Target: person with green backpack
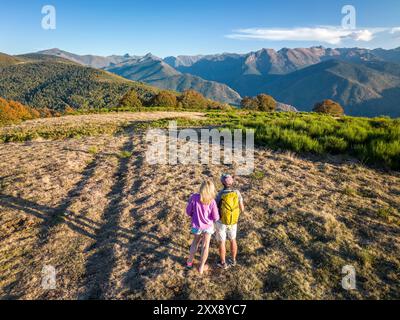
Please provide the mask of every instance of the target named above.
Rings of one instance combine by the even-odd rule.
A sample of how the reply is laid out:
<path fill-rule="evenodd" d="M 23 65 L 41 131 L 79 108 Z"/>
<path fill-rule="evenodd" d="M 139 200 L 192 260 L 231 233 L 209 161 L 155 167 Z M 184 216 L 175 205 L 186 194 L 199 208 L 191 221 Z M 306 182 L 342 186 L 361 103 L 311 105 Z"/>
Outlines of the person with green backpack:
<path fill-rule="evenodd" d="M 218 194 L 216 201 L 219 209 L 221 219 L 216 224 L 216 236 L 219 243 L 220 262 L 218 266 L 224 269 L 228 268 L 228 264 L 226 262 L 226 239 L 230 241 L 232 257 L 229 262 L 229 266 L 236 266 L 237 262 L 236 257 L 237 259 L 238 248 L 236 239 L 237 235 L 238 223 L 240 214 L 244 212 L 245 209 L 242 195 L 239 191 L 233 188 L 234 182 L 233 175 L 225 174 L 221 176 L 221 181 L 224 187 Z"/>

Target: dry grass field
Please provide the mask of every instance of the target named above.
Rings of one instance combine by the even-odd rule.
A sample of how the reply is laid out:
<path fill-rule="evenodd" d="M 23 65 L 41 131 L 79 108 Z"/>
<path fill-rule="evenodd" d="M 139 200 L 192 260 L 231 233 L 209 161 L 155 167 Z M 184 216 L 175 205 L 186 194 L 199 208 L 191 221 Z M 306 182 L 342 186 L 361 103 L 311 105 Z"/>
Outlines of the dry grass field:
<path fill-rule="evenodd" d="M 247 213 L 241 217 L 239 228 L 239 266 L 225 271 L 218 270 L 215 265 L 218 260 L 216 243 L 213 238 L 210 260 L 211 271 L 201 278 L 195 270 L 186 271 L 184 267 L 191 239 L 190 222 L 184 212 L 188 197 L 195 192 L 204 178 L 213 178 L 217 184 L 220 174 L 232 170 L 228 165 L 159 165 L 151 166 L 146 162 L 144 134 L 132 129 L 119 134 L 108 134 L 51 141 L 42 139 L 30 142 L 0 144 L 0 299 L 384 299 L 400 299 L 400 173 L 393 171 L 378 171 L 339 157 L 312 158 L 260 149 L 256 150 L 256 172 L 251 176 L 237 178 L 237 185 L 245 199 Z M 22 124 L 28 131 L 34 126 L 90 125 L 115 121 L 116 115 L 90 115 L 29 122 Z M 342 268 L 345 264 L 355 266 L 357 273 L 357 289 L 349 292 L 341 288 Z M 43 265 L 53 265 L 57 271 L 57 290 L 44 290 L 41 285 Z M 122 122 L 153 120 L 183 115 L 171 114 L 117 115 Z M 201 117 L 201 114 L 187 114 L 188 117 Z"/>

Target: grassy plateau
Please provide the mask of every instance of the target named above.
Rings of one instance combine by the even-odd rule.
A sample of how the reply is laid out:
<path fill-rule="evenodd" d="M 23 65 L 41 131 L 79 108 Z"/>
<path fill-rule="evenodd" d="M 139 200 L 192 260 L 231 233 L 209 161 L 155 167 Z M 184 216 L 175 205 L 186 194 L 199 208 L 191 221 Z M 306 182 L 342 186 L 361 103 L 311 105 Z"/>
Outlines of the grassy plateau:
<path fill-rule="evenodd" d="M 269 113 L 236 111 L 218 112 L 150 109 L 146 112 L 114 112 L 31 120 L 0 128 L 0 299 L 400 299 L 400 171 L 400 120 L 384 118 L 367 119 L 346 117 L 336 118 L 317 114 Z M 240 217 L 238 238 L 239 248 L 238 266 L 225 272 L 215 267 L 218 260 L 217 243 L 212 239 L 209 263 L 212 270 L 201 278 L 195 270 L 188 271 L 184 268 L 191 240 L 190 223 L 184 211 L 189 196 L 198 189 L 204 178 L 213 179 L 219 188 L 220 173 L 233 171 L 233 166 L 224 164 L 150 165 L 146 160 L 145 128 L 166 127 L 172 118 L 182 127 L 213 127 L 221 129 L 255 129 L 255 169 L 253 175 L 236 178 L 236 186 L 243 194 L 247 211 Z M 57 290 L 44 290 L 41 285 L 43 265 L 53 265 L 57 271 Z M 342 289 L 342 267 L 352 265 L 356 271 L 357 289 L 349 291 Z"/>

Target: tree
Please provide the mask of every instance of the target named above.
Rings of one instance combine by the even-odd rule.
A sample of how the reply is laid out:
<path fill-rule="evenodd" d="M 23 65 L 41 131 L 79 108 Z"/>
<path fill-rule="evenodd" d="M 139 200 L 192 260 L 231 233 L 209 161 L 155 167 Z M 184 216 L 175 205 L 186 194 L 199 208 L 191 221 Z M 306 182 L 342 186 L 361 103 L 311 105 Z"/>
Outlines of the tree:
<path fill-rule="evenodd" d="M 40 115 L 38 111 L 15 101 L 8 101 L 0 97 L 0 123 L 7 124 L 34 119 L 40 117 Z"/>
<path fill-rule="evenodd" d="M 242 109 L 251 110 L 258 110 L 258 104 L 256 100 L 250 97 L 244 97 L 241 102 L 241 107 Z"/>
<path fill-rule="evenodd" d="M 162 91 L 153 97 L 151 104 L 152 106 L 171 107 L 176 107 L 177 105 L 177 96 L 172 93 L 168 91 Z"/>
<path fill-rule="evenodd" d="M 179 102 L 182 107 L 187 108 L 206 108 L 208 103 L 207 99 L 201 94 L 198 92 L 194 90 L 185 90 L 178 99 Z"/>
<path fill-rule="evenodd" d="M 142 107 L 143 106 L 141 101 L 138 96 L 135 90 L 134 89 L 130 89 L 122 98 L 119 103 L 119 107 L 121 107 L 138 108 L 138 109 Z"/>
<path fill-rule="evenodd" d="M 9 124 L 18 121 L 18 118 L 16 114 L 12 108 L 9 105 L 8 101 L 0 97 L 0 124 Z"/>
<path fill-rule="evenodd" d="M 318 113 L 329 114 L 335 116 L 343 116 L 344 114 L 344 110 L 342 106 L 338 103 L 332 100 L 327 99 L 321 102 L 315 104 L 313 111 Z"/>
<path fill-rule="evenodd" d="M 261 111 L 272 112 L 276 110 L 276 107 L 277 103 L 273 97 L 265 94 L 261 94 L 254 98 L 248 97 L 243 98 L 242 102 L 241 100 L 241 105 L 243 109 Z"/>
<path fill-rule="evenodd" d="M 276 110 L 277 101 L 271 96 L 265 94 L 261 94 L 256 97 L 256 98 L 258 106 L 258 110 L 261 111 L 272 112 Z"/>
<path fill-rule="evenodd" d="M 76 114 L 76 110 L 73 108 L 69 106 L 67 106 L 64 110 L 63 114 L 66 115 L 72 115 Z"/>
<path fill-rule="evenodd" d="M 39 108 L 38 111 L 40 115 L 41 118 L 47 118 L 56 117 L 58 116 L 56 111 L 48 108 Z"/>
<path fill-rule="evenodd" d="M 214 110 L 220 110 L 227 111 L 234 110 L 234 108 L 228 104 L 226 103 L 217 102 L 217 101 L 208 100 L 207 109 Z"/>

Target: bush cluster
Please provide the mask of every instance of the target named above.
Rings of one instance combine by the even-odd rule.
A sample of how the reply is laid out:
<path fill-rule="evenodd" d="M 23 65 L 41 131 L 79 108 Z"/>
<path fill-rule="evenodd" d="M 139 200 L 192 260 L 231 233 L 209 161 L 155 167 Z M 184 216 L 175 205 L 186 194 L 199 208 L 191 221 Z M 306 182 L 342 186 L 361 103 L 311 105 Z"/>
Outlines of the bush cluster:
<path fill-rule="evenodd" d="M 259 111 L 272 112 L 276 110 L 277 103 L 275 99 L 271 96 L 265 94 L 261 94 L 253 98 L 249 97 L 245 97 L 241 102 L 241 105 L 242 109 L 249 110 Z"/>
<path fill-rule="evenodd" d="M 344 114 L 344 110 L 342 106 L 338 103 L 332 100 L 327 99 L 321 102 L 316 103 L 314 107 L 313 111 L 318 113 L 329 114 L 335 116 L 343 116 Z"/>
<path fill-rule="evenodd" d="M 5 125 L 33 119 L 38 118 L 41 116 L 38 111 L 15 101 L 8 101 L 0 97 L 0 124 Z"/>
<path fill-rule="evenodd" d="M 154 94 L 151 99 L 145 100 L 138 95 L 134 89 L 131 89 L 123 96 L 119 103 L 119 108 L 125 110 L 140 110 L 144 107 L 192 110 L 228 110 L 233 109 L 228 104 L 220 103 L 206 98 L 200 93 L 194 90 L 187 90 L 180 94 L 165 90 L 159 92 Z"/>

